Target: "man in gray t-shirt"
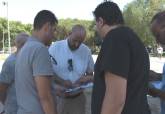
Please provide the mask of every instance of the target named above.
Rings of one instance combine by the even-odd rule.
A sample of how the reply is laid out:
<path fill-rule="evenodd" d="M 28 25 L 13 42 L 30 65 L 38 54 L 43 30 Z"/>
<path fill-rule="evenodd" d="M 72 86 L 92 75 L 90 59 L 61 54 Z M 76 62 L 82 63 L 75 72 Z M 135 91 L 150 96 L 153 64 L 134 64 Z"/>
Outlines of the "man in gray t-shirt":
<path fill-rule="evenodd" d="M 15 44 L 17 48 L 17 51 L 9 56 L 5 61 L 3 65 L 2 70 L 0 76 L 0 101 L 4 104 L 4 108 L 5 114 L 16 114 L 17 112 L 17 108 L 18 108 L 16 99 L 15 84 L 15 68 L 16 56 L 19 51 L 26 41 L 29 36 L 25 33 L 21 33 L 17 35 L 15 40 Z"/>
<path fill-rule="evenodd" d="M 30 37 L 27 42 L 22 49 L 18 55 L 16 66 L 16 87 L 18 103 L 23 107 L 19 108 L 19 114 L 24 114 L 25 112 L 28 113 L 43 114 L 43 110 L 41 107 L 43 106 L 41 106 L 38 94 L 36 90 L 37 90 L 34 78 L 38 76 L 44 75 L 48 77 L 49 77 L 54 74 L 53 73 L 50 61 L 48 52 L 46 47 L 39 41 L 35 38 L 34 37 Z"/>
<path fill-rule="evenodd" d="M 6 85 L 7 87 L 5 88 L 5 92 L 0 93 L 3 94 L 1 93 L 7 94 L 0 100 L 4 103 L 2 104 L 5 104 L 4 111 L 5 109 L 5 113 L 10 114 L 16 114 L 17 110 L 17 104 L 16 99 L 15 86 L 14 82 L 15 72 L 15 66 L 16 56 L 15 54 L 11 54 L 6 60 L 3 65 L 1 74 L 0 75 L 0 88 L 1 88 Z M 5 98 L 6 95 L 6 100 Z"/>
<path fill-rule="evenodd" d="M 17 114 L 57 114 L 55 104 L 55 99 L 53 99 L 53 95 L 51 85 L 51 78 L 53 74 L 53 70 L 51 65 L 51 61 L 49 55 L 47 47 L 51 42 L 52 37 L 53 38 L 55 27 L 57 23 L 57 19 L 53 13 L 47 10 L 41 10 L 36 16 L 34 20 L 34 25 L 33 23 L 34 30 L 32 35 L 28 40 L 24 46 L 20 51 L 17 57 L 16 66 L 16 79 L 15 77 L 16 83 L 16 93 L 18 105 L 18 110 Z"/>

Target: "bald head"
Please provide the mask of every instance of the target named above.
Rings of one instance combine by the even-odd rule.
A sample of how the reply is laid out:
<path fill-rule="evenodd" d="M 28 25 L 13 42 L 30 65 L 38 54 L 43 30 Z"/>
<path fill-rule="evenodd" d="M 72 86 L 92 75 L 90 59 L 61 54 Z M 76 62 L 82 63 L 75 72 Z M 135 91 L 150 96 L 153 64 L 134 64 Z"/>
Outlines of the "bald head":
<path fill-rule="evenodd" d="M 151 24 L 151 30 L 153 34 L 154 35 L 157 42 L 161 44 L 165 44 L 165 11 L 161 12 L 160 12 L 155 15 L 152 19 Z"/>
<path fill-rule="evenodd" d="M 71 50 L 75 50 L 78 49 L 81 44 L 85 39 L 86 35 L 86 31 L 85 28 L 81 25 L 75 25 L 72 27 L 72 31 L 70 36 L 69 37 L 69 41 L 68 39 L 69 43 L 68 41 L 69 45 L 69 46 Z"/>
<path fill-rule="evenodd" d="M 75 25 L 72 27 L 72 31 L 73 33 L 77 33 L 78 32 L 82 34 L 86 34 L 86 32 L 85 28 L 81 25 L 77 24 L 78 25 Z"/>
<path fill-rule="evenodd" d="M 30 36 L 28 34 L 24 33 L 20 33 L 16 36 L 15 43 L 17 50 L 20 50 L 24 44 L 27 40 L 27 38 Z"/>

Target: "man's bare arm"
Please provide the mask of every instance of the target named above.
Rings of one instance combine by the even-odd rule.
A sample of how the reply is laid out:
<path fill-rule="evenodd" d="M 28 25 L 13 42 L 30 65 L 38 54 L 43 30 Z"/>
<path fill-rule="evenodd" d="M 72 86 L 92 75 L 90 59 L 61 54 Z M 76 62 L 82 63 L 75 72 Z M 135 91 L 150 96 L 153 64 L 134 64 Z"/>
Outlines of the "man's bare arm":
<path fill-rule="evenodd" d="M 9 86 L 9 84 L 1 83 L 0 84 L 0 100 L 4 105 L 4 103 L 6 99 L 7 90 Z"/>
<path fill-rule="evenodd" d="M 126 79 L 120 76 L 107 72 L 105 74 L 105 78 L 106 90 L 102 106 L 101 113 L 102 114 L 121 114 L 122 111 L 124 106 L 126 97 L 127 81 Z"/>
<path fill-rule="evenodd" d="M 43 76 L 36 76 L 35 79 L 35 81 L 39 97 L 41 104 L 42 107 L 45 113 L 46 114 L 57 114 L 55 99 L 54 100 L 55 96 L 53 98 L 53 95 L 51 89 L 51 77 Z"/>
<path fill-rule="evenodd" d="M 88 82 L 93 82 L 94 76 L 93 78 L 93 73 L 88 73 L 86 74 L 76 81 L 75 84 L 82 84 Z"/>
<path fill-rule="evenodd" d="M 61 78 L 54 73 L 54 76 L 52 77 L 55 82 L 56 83 L 67 88 L 73 87 L 72 86 L 72 82 L 68 80 L 65 80 Z"/>
<path fill-rule="evenodd" d="M 159 97 L 161 99 L 165 100 L 165 91 L 154 88 L 150 88 L 149 86 L 149 89 L 148 94 L 154 97 Z"/>

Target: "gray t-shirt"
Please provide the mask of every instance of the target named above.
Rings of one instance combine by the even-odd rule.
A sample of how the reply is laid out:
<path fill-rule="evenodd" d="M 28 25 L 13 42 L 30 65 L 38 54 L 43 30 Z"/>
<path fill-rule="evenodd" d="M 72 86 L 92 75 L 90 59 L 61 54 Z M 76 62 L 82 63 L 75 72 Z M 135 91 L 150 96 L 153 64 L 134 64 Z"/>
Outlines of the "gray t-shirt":
<path fill-rule="evenodd" d="M 48 50 L 44 44 L 43 44 L 35 38 L 34 37 L 30 37 L 21 50 L 17 56 L 16 67 L 16 79 L 15 77 L 16 85 L 16 93 L 18 105 L 18 110 L 17 114 L 44 114 L 39 98 L 36 87 L 34 78 L 37 76 L 49 76 L 53 75 L 53 70 L 51 65 L 51 61 L 49 55 Z"/>
<path fill-rule="evenodd" d="M 16 114 L 17 112 L 17 108 L 18 108 L 16 99 L 15 84 L 14 77 L 15 79 L 15 68 L 16 56 L 15 54 L 11 54 L 6 60 L 3 65 L 0 76 L 0 83 L 8 84 L 9 86 L 7 91 L 7 95 L 6 97 L 4 111 L 5 109 L 5 114 Z"/>

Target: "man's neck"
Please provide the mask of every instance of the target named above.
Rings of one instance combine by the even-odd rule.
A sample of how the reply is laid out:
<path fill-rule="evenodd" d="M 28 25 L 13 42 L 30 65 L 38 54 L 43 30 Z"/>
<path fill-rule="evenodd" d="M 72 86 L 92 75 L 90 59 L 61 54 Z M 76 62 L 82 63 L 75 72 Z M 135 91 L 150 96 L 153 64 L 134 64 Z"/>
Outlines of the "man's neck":
<path fill-rule="evenodd" d="M 71 45 L 70 44 L 70 38 L 69 40 L 70 35 L 67 40 L 68 47 L 71 52 L 73 52 L 77 50 L 78 49 L 72 49 Z"/>
<path fill-rule="evenodd" d="M 15 53 L 14 51 L 14 53 L 16 56 L 20 50 L 21 49 L 17 49 Z"/>
<path fill-rule="evenodd" d="M 108 25 L 104 27 L 103 33 L 103 37 L 105 37 L 108 33 L 114 29 L 115 29 L 121 26 L 122 25 L 116 25 L 108 26 Z"/>
<path fill-rule="evenodd" d="M 68 47 L 70 51 L 74 51 L 71 49 L 70 42 L 70 35 L 67 40 Z"/>
<path fill-rule="evenodd" d="M 33 31 L 32 36 L 43 43 L 44 44 L 45 44 L 43 40 L 44 39 L 42 33 L 39 31 Z"/>

